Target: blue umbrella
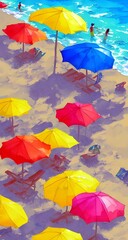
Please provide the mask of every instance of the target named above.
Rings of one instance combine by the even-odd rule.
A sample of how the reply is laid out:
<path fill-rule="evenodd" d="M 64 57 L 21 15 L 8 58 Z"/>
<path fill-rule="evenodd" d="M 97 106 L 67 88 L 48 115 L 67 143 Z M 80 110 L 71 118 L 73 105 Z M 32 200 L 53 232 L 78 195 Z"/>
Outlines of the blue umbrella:
<path fill-rule="evenodd" d="M 63 62 L 68 62 L 72 64 L 76 69 L 84 69 L 89 70 L 95 73 L 96 72 L 101 70 L 110 69 L 113 67 L 114 59 L 110 51 L 106 49 L 101 47 L 98 45 L 94 43 L 80 43 L 82 44 L 77 44 L 64 48 L 61 52 L 63 58 Z"/>

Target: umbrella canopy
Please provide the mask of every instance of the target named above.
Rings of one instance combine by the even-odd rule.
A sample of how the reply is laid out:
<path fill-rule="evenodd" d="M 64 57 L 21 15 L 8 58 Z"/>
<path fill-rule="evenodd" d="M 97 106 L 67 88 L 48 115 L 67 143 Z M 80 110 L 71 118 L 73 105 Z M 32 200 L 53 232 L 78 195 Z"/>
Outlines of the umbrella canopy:
<path fill-rule="evenodd" d="M 64 107 L 64 108 L 56 110 L 56 118 L 58 118 L 59 122 L 63 122 L 64 123 L 68 126 L 77 125 L 85 126 L 86 127 L 94 122 L 98 119 L 102 117 L 101 116 L 99 113 L 97 113 L 92 104 L 84 104 L 76 102 L 77 103 L 67 103 Z"/>
<path fill-rule="evenodd" d="M 100 184 L 98 180 L 90 175 L 80 170 L 68 170 L 49 179 L 44 185 L 44 197 L 55 202 L 62 207 L 69 206 L 71 206 L 73 197 L 78 195 L 79 193 L 86 192 L 92 192 L 96 190 L 96 189 L 99 185 Z"/>
<path fill-rule="evenodd" d="M 7 25 L 5 29 L 3 29 L 3 32 L 7 34 L 9 38 L 10 38 L 18 42 L 23 43 L 23 52 L 24 50 L 24 43 L 27 44 L 32 44 L 39 41 L 44 40 L 48 39 L 47 38 L 45 33 L 38 29 L 34 27 L 27 23 L 16 23 L 18 24 L 13 24 Z"/>
<path fill-rule="evenodd" d="M 58 148 L 70 148 L 78 144 L 78 140 L 77 142 L 73 137 L 66 133 L 56 128 L 52 128 L 54 129 L 46 129 L 42 132 L 34 135 L 35 136 L 41 141 L 45 143 L 50 145 L 51 147 L 51 149 Z"/>
<path fill-rule="evenodd" d="M 87 224 L 93 222 L 110 222 L 114 219 L 121 216 L 124 216 L 124 211 L 125 205 L 124 205 L 115 199 L 105 193 L 101 192 L 94 192 L 90 193 L 82 193 L 77 196 L 73 198 L 72 203 L 72 207 L 70 211 L 73 215 L 76 215 L 82 218 Z M 95 236 L 97 233 L 97 223 L 96 225 L 96 229 Z"/>
<path fill-rule="evenodd" d="M 63 58 L 63 62 L 68 62 L 72 64 L 76 69 L 84 69 L 89 70 L 95 73 L 96 72 L 101 70 L 110 69 L 113 67 L 114 59 L 110 51 L 106 49 L 101 47 L 98 45 L 94 43 L 81 43 L 79 44 L 75 44 L 75 45 L 64 48 L 61 52 Z"/>
<path fill-rule="evenodd" d="M 0 2 L 0 8 L 6 8 L 8 5 L 3 2 Z"/>
<path fill-rule="evenodd" d="M 1 158 L 10 158 L 16 162 L 18 164 L 24 163 L 26 162 L 33 163 L 40 159 L 49 157 L 51 151 L 50 146 L 42 142 L 38 139 L 36 137 L 29 135 L 24 136 L 17 136 L 5 142 L 2 142 L 2 146 L 0 150 Z"/>
<path fill-rule="evenodd" d="M 28 222 L 28 218 L 22 206 L 19 204 L 13 201 L 12 200 L 1 195 L 0 196 L 0 226 L 7 227 L 11 227 L 18 228 L 27 223 Z"/>
<path fill-rule="evenodd" d="M 26 100 L 22 99 L 12 98 L 4 98 L 0 99 L 0 116 L 8 117 L 19 116 L 24 115 L 22 114 L 27 114 L 28 112 L 31 108 L 31 107 Z"/>
<path fill-rule="evenodd" d="M 74 13 L 62 7 L 54 7 L 50 8 L 42 9 L 36 11 L 30 14 L 29 21 L 40 22 L 38 23 L 44 24 L 48 26 L 52 29 L 56 31 L 55 51 L 54 66 L 54 72 L 55 74 L 56 63 L 57 49 L 57 45 L 58 31 L 63 33 L 66 34 L 73 34 L 76 32 L 83 31 L 87 31 L 86 23 L 81 17 Z"/>
<path fill-rule="evenodd" d="M 52 239 L 57 240 L 70 240 L 68 239 L 77 240 L 81 240 L 83 239 L 80 233 L 77 233 L 68 229 L 64 228 L 59 228 L 47 227 L 45 230 L 40 233 L 33 236 L 32 239 L 33 240 L 54 240 Z"/>

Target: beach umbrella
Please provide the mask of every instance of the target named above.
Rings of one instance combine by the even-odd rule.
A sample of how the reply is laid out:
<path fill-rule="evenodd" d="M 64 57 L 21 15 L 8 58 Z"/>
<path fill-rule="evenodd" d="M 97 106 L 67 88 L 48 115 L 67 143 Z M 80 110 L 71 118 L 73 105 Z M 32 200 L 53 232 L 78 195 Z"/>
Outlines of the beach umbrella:
<path fill-rule="evenodd" d="M 24 135 L 22 136 L 17 136 L 7 141 L 3 142 L 2 141 L 2 146 L 0 150 L 0 154 L 2 159 L 5 158 L 9 158 L 13 160 L 16 164 L 22 164 L 22 176 L 23 178 L 24 167 L 24 163 L 26 163 L 27 162 L 32 164 L 33 163 L 44 158 L 48 158 L 51 152 L 50 145 L 44 143 L 35 137 L 30 135 Z"/>
<path fill-rule="evenodd" d="M 63 108 L 59 109 L 56 110 L 56 118 L 58 118 L 59 122 L 61 122 L 65 123 L 68 127 L 74 125 L 78 125 L 78 141 L 79 139 L 79 125 L 84 126 L 86 127 L 94 122 L 98 119 L 102 117 L 101 116 L 99 113 L 97 113 L 92 104 L 84 104 L 77 102 L 75 103 L 67 103 Z"/>
<path fill-rule="evenodd" d="M 50 145 L 51 147 L 51 149 L 58 148 L 70 148 L 78 144 L 78 140 L 77 142 L 73 137 L 57 128 L 52 128 L 54 129 L 45 129 L 44 131 L 34 135 L 35 136 L 41 141 L 45 143 Z"/>
<path fill-rule="evenodd" d="M 121 216 L 124 216 L 124 211 L 125 205 L 121 203 L 107 194 L 103 192 L 93 192 L 91 193 L 82 193 L 77 196 L 73 198 L 72 203 L 72 207 L 70 211 L 71 214 L 76 215 L 83 219 L 87 224 L 94 222 L 96 222 L 95 234 L 95 238 L 96 240 L 97 230 L 97 222 L 110 222 L 114 219 Z"/>
<path fill-rule="evenodd" d="M 8 37 L 18 42 L 23 43 L 23 53 L 24 51 L 24 44 L 34 44 L 36 42 L 43 40 L 47 40 L 46 34 L 40 30 L 34 27 L 27 23 L 15 23 L 17 24 L 13 24 L 7 25 L 5 29 L 2 29 L 4 33 L 8 35 Z"/>
<path fill-rule="evenodd" d="M 28 222 L 28 218 L 22 206 L 16 202 L 12 201 L 12 200 L 1 195 L 0 196 L 0 226 L 7 227 L 11 227 L 18 228 L 27 223 Z"/>
<path fill-rule="evenodd" d="M 83 240 L 83 239 L 80 233 L 75 232 L 70 230 L 66 228 L 61 228 L 47 227 L 44 231 L 40 232 L 40 233 L 33 236 L 32 235 L 32 240 L 54 240 L 52 239 L 57 240 Z"/>
<path fill-rule="evenodd" d="M 87 78 L 88 72 L 87 70 L 89 70 L 95 73 L 96 72 L 103 70 L 110 69 L 112 68 L 114 63 L 114 59 L 111 52 L 107 49 L 100 47 L 98 44 L 85 42 L 85 43 L 76 44 L 68 47 L 65 47 L 61 52 L 63 60 L 63 62 L 68 62 L 72 64 L 76 69 L 86 69 L 86 80 Z"/>
<path fill-rule="evenodd" d="M 55 74 L 57 55 L 57 46 L 58 32 L 61 32 L 65 34 L 73 34 L 80 31 L 87 31 L 86 22 L 79 16 L 71 11 L 68 10 L 62 7 L 53 7 L 49 8 L 46 8 L 38 10 L 30 14 L 29 21 L 40 22 L 38 23 L 44 24 L 51 28 L 51 29 L 56 31 L 55 47 L 54 64 L 54 72 Z"/>
<path fill-rule="evenodd" d="M 3 2 L 0 2 L 0 8 L 6 8 L 8 5 Z"/>
<path fill-rule="evenodd" d="M 14 127 L 13 124 L 13 117 L 16 116 L 21 116 L 28 113 L 28 112 L 31 108 L 31 107 L 26 100 L 22 99 L 12 98 L 1 98 L 0 101 L 0 116 L 7 117 L 11 118 L 12 124 L 12 128 Z"/>
<path fill-rule="evenodd" d="M 72 204 L 72 199 L 80 193 L 85 192 L 91 192 L 96 191 L 96 189 L 99 185 L 100 184 L 98 180 L 85 172 L 81 170 L 67 170 L 62 173 L 50 178 L 49 180 L 45 182 L 44 187 L 44 197 L 57 203 L 60 207 L 71 206 Z"/>

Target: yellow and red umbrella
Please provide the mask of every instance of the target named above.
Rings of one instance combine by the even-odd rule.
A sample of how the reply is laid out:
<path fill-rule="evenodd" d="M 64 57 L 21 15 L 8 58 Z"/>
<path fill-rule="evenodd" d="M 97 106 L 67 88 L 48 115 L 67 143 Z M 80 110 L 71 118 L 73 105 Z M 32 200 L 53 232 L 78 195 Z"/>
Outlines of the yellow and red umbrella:
<path fill-rule="evenodd" d="M 92 192 L 97 190 L 95 189 L 99 186 L 100 182 L 95 178 L 85 172 L 81 170 L 68 170 L 49 179 L 49 180 L 45 182 L 44 187 L 44 197 L 55 202 L 62 207 L 69 206 L 73 205 L 72 204 L 72 199 L 80 193 L 87 192 Z"/>
<path fill-rule="evenodd" d="M 35 136 L 41 141 L 45 143 L 50 145 L 51 147 L 51 149 L 58 148 L 70 148 L 80 143 L 77 142 L 79 141 L 77 141 L 70 135 L 59 129 L 55 128 L 51 129 L 45 129 L 44 131 L 34 135 Z"/>
<path fill-rule="evenodd" d="M 33 236 L 32 235 L 32 240 L 54 240 L 52 239 L 57 240 L 83 240 L 83 239 L 80 233 L 75 232 L 65 228 L 61 228 L 47 227 L 44 231 L 40 232 L 40 233 Z"/>
<path fill-rule="evenodd" d="M 87 31 L 86 22 L 79 16 L 73 12 L 66 9 L 62 7 L 52 7 L 50 8 L 46 8 L 38 10 L 30 14 L 29 21 L 39 22 L 39 23 L 47 25 L 47 26 L 56 31 L 55 49 L 54 64 L 54 72 L 55 74 L 57 55 L 57 46 L 58 32 L 61 32 L 65 34 L 73 34 L 80 31 Z"/>
<path fill-rule="evenodd" d="M 22 206 L 19 204 L 13 201 L 12 200 L 1 195 L 0 196 L 0 226 L 7 227 L 11 227 L 18 228 L 27 223 L 28 222 L 28 218 Z"/>
<path fill-rule="evenodd" d="M 23 43 L 23 52 L 24 50 L 24 44 L 32 44 L 39 41 L 43 40 L 47 40 L 47 38 L 46 34 L 37 28 L 34 27 L 27 23 L 16 23 L 18 24 L 13 24 L 7 25 L 5 29 L 3 29 L 3 32 L 7 34 L 9 38 L 10 38 L 18 42 Z"/>
<path fill-rule="evenodd" d="M 2 146 L 0 150 L 0 154 L 2 159 L 5 158 L 9 158 L 13 160 L 17 164 L 22 164 L 22 178 L 23 176 L 23 164 L 26 162 L 33 163 L 44 158 L 48 158 L 50 154 L 51 150 L 50 145 L 44 143 L 40 141 L 40 140 L 33 136 L 25 135 L 27 136 L 17 136 L 5 142 L 2 142 Z"/>

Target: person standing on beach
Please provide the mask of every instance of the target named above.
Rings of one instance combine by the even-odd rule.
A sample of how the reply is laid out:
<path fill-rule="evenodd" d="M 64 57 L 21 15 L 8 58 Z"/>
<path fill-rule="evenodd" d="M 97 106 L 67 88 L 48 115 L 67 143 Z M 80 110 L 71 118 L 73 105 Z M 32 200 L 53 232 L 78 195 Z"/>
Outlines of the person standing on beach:
<path fill-rule="evenodd" d="M 103 40 L 104 43 L 106 43 L 106 40 L 108 36 L 110 29 L 108 28 L 105 32 Z"/>
<path fill-rule="evenodd" d="M 18 10 L 21 11 L 21 2 L 19 2 L 18 6 Z"/>

